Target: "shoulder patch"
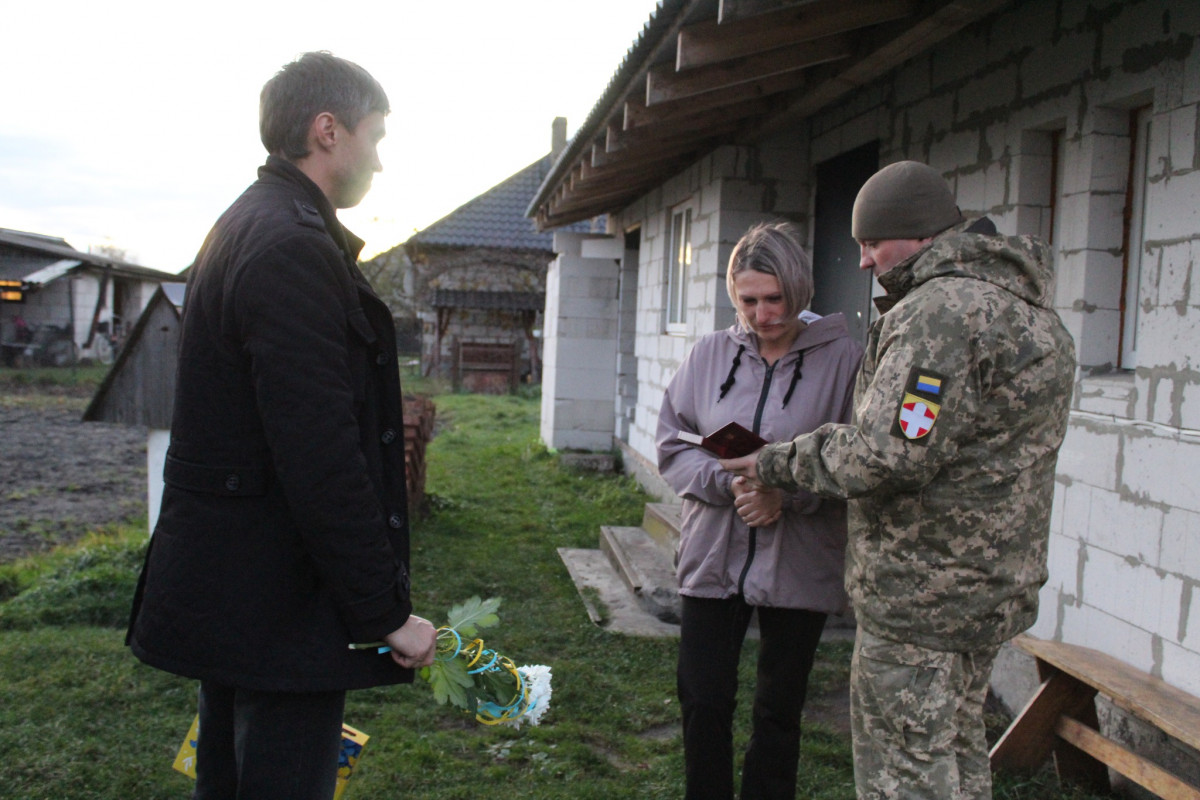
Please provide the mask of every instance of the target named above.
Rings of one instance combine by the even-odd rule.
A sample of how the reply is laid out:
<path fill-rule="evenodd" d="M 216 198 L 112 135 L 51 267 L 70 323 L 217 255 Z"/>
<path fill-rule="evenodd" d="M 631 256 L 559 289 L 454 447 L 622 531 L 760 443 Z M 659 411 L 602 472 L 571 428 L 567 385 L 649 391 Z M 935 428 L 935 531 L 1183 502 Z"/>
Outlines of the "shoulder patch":
<path fill-rule="evenodd" d="M 310 227 L 324 231 L 326 228 L 325 222 L 318 209 L 310 203 L 297 199 L 294 203 L 298 223 L 305 226 Z"/>
<path fill-rule="evenodd" d="M 946 378 L 936 371 L 915 367 L 910 370 L 891 432 L 895 436 L 923 444 L 927 442 L 925 438 L 931 431 L 941 410 L 942 400 L 947 382 Z"/>

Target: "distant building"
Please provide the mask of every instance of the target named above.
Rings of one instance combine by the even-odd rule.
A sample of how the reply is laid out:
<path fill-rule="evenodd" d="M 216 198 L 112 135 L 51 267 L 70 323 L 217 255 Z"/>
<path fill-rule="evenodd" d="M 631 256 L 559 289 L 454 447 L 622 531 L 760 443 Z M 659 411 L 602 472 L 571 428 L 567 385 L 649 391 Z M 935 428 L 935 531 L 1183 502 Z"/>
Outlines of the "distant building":
<path fill-rule="evenodd" d="M 108 363 L 161 282 L 179 280 L 176 275 L 76 250 L 61 238 L 0 228 L 0 331 L 5 365 L 11 365 L 21 359 L 49 365 L 72 363 L 80 357 Z"/>
<path fill-rule="evenodd" d="M 559 117 L 553 122 L 551 152 L 417 233 L 402 244 L 364 263 L 363 270 L 393 307 L 401 333 L 407 328 L 405 317 L 418 323 L 422 373 L 454 377 L 462 359 L 462 346 L 483 345 L 497 352 L 512 350 L 518 354 L 518 374 L 535 383 L 540 379 L 541 331 L 547 266 L 553 257 L 552 234 L 540 232 L 524 213 L 566 143 L 566 119 Z M 457 375 L 468 388 L 488 391 L 491 382 L 482 379 L 472 386 L 470 376 Z M 583 219 L 568 228 L 582 233 L 593 230 L 593 222 Z"/>

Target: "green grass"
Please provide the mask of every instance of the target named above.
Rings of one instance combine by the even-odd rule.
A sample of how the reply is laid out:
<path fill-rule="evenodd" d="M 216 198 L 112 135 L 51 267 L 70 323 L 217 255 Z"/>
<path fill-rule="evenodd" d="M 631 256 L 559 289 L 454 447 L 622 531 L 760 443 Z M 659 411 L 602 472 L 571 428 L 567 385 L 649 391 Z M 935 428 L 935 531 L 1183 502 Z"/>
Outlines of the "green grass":
<path fill-rule="evenodd" d="M 428 450 L 429 515 L 414 524 L 413 586 L 416 609 L 439 624 L 450 606 L 473 595 L 503 597 L 500 626 L 487 632 L 486 641 L 521 664 L 546 663 L 555 671 L 552 708 L 538 728 L 485 727 L 450 708 L 438 706 L 424 683 L 350 693 L 345 720 L 372 737 L 345 798 L 425 797 L 434 800 L 475 800 L 484 796 L 534 798 L 657 798 L 681 796 L 682 760 L 674 684 L 675 642 L 612 635 L 591 624 L 555 548 L 595 547 L 600 524 L 636 525 L 646 498 L 629 478 L 565 470 L 537 440 L 537 398 L 442 395 L 437 398 L 439 432 Z M 0 569 L 0 798 L 187 798 L 192 783 L 170 766 L 195 711 L 195 683 L 144 667 L 123 647 L 123 622 L 144 545 L 144 531 L 132 526 L 101 531 L 78 546 Z M 852 769 L 847 739 L 827 727 L 808 725 L 803 742 L 800 797 L 834 800 L 853 799 Z M 846 682 L 848 643 L 822 645 L 809 694 L 815 696 Z M 1082 800 L 1045 779 L 997 783 L 997 797 L 1006 800 Z M 737 724 L 739 748 L 746 743 L 755 644 L 746 644 Z"/>
<path fill-rule="evenodd" d="M 0 387 L 6 392 L 35 391 L 54 393 L 68 393 L 90 396 L 101 383 L 109 370 L 109 365 L 90 364 L 64 367 L 13 368 L 9 367 L 0 367 Z"/>

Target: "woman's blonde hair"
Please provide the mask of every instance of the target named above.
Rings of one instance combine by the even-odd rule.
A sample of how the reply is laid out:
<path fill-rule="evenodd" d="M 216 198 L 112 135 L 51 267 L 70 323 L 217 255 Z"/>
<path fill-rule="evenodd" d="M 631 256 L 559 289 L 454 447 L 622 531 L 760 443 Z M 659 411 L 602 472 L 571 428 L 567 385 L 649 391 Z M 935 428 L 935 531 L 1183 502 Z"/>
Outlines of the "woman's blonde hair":
<path fill-rule="evenodd" d="M 749 328 L 742 314 L 734 282 L 737 275 L 748 269 L 774 276 L 778 280 L 785 307 L 785 317 L 795 317 L 810 304 L 814 291 L 811 261 L 799 243 L 799 232 L 792 223 L 782 222 L 760 223 L 753 226 L 741 237 L 731 253 L 726 276 L 727 291 L 743 327 Z"/>

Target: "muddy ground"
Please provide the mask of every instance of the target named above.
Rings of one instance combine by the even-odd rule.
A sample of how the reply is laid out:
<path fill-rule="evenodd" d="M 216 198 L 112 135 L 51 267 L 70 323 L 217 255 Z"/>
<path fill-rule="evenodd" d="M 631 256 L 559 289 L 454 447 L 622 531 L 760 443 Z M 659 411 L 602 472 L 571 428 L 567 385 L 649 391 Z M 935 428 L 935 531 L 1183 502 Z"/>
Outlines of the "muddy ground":
<path fill-rule="evenodd" d="M 8 562 L 30 553 L 49 549 L 57 544 L 75 541 L 91 530 L 118 522 L 144 519 L 146 506 L 146 428 L 80 421 L 91 395 L 89 389 L 29 390 L 0 385 L 0 562 Z"/>

